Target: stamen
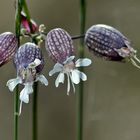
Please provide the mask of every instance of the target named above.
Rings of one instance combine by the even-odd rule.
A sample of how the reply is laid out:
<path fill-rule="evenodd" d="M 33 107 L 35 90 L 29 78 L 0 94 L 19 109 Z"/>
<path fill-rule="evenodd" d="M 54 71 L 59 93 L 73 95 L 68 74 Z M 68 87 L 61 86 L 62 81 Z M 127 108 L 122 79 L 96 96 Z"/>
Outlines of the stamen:
<path fill-rule="evenodd" d="M 69 74 L 70 76 L 71 81 L 73 89 L 74 94 L 75 92 L 75 86 L 72 80 L 72 78 L 71 74 Z"/>
<path fill-rule="evenodd" d="M 136 62 L 131 58 L 130 59 L 130 60 L 133 65 L 139 69 L 140 69 L 140 65 L 139 67 Z"/>
<path fill-rule="evenodd" d="M 138 56 L 134 55 L 134 59 L 139 63 L 140 63 L 140 60 L 136 57 Z"/>
<path fill-rule="evenodd" d="M 22 106 L 22 102 L 21 100 L 20 105 L 18 116 L 22 115 L 21 114 Z"/>
<path fill-rule="evenodd" d="M 70 82 L 69 73 L 65 73 L 67 74 L 68 81 L 67 90 L 67 95 L 69 95 L 70 87 Z"/>

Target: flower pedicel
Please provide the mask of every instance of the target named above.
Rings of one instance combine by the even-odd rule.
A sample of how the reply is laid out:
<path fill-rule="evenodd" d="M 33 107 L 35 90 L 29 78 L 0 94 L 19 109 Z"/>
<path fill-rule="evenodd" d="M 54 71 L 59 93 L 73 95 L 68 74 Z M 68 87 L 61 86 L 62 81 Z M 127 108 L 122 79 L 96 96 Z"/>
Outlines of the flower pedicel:
<path fill-rule="evenodd" d="M 64 74 L 66 74 L 68 79 L 67 92 L 67 94 L 69 94 L 70 88 L 70 80 L 71 82 L 75 93 L 75 89 L 74 84 L 78 84 L 80 81 L 81 78 L 84 82 L 85 81 L 87 80 L 87 76 L 82 72 L 81 72 L 76 68 L 79 67 L 84 66 L 88 66 L 91 64 L 91 60 L 87 58 L 82 59 L 78 59 L 75 63 L 74 49 L 72 40 L 69 34 L 64 30 L 60 28 L 57 28 L 52 30 L 47 34 L 47 36 L 45 40 L 45 45 L 49 55 L 52 60 L 56 63 L 54 66 L 53 71 L 52 69 L 49 73 L 49 76 L 51 76 L 54 74 L 59 72 L 59 73 L 55 81 L 55 86 L 58 87 L 59 85 L 59 83 L 64 83 Z"/>
<path fill-rule="evenodd" d="M 130 45 L 130 42 L 124 35 L 114 28 L 110 26 L 101 24 L 96 24 L 98 25 L 94 25 L 88 29 L 85 35 L 85 43 L 88 47 L 90 51 L 94 53 L 96 55 L 104 58 L 108 60 L 119 61 L 129 61 L 135 66 L 140 69 L 140 67 L 138 64 L 137 66 L 136 60 L 139 64 L 140 62 L 140 60 L 136 57 L 136 53 L 137 51 L 133 49 Z"/>
<path fill-rule="evenodd" d="M 7 83 L 7 87 L 8 86 L 10 91 L 13 91 L 17 84 L 23 84 L 24 86 L 24 87 L 20 93 L 20 97 L 21 103 L 20 107 L 19 114 L 21 113 L 22 103 L 22 102 L 27 103 L 29 102 L 29 93 L 30 95 L 33 91 L 33 89 L 32 87 L 34 82 L 39 81 L 45 85 L 46 87 L 48 84 L 48 83 L 47 79 L 44 77 L 45 76 L 40 74 L 43 69 L 44 65 L 44 60 L 42 56 L 42 54 L 40 48 L 33 43 L 26 43 L 20 47 L 15 55 L 14 59 L 14 63 L 17 71 L 17 78 L 9 80 Z"/>

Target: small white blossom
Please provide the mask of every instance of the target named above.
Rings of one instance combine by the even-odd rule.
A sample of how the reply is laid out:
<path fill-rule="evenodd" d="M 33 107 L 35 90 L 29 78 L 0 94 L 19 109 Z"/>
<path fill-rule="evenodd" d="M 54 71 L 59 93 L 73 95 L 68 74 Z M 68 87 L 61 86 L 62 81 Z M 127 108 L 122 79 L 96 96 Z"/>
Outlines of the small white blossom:
<path fill-rule="evenodd" d="M 7 85 L 10 91 L 12 92 L 17 85 L 19 84 L 23 84 L 24 86 L 24 87 L 20 93 L 20 98 L 21 102 L 20 104 L 19 115 L 21 114 L 22 102 L 27 103 L 29 103 L 29 94 L 33 93 L 33 87 L 32 87 L 34 82 L 39 81 L 46 86 L 48 85 L 48 81 L 45 77 L 44 75 L 37 74 L 36 71 L 36 67 L 41 64 L 41 61 L 39 59 L 35 59 L 34 62 L 33 62 L 29 64 L 28 65 L 27 67 L 21 70 L 21 75 L 18 75 L 17 78 L 13 79 L 10 79 L 7 83 Z"/>
<path fill-rule="evenodd" d="M 87 58 L 79 59 L 75 62 L 74 61 L 75 56 L 70 56 L 70 57 L 66 59 L 67 60 L 62 63 L 64 64 L 56 63 L 54 66 L 53 71 L 52 69 L 49 73 L 49 76 L 52 76 L 54 74 L 59 72 L 59 73 L 55 81 L 55 86 L 58 87 L 59 85 L 59 83 L 64 83 L 64 78 L 65 80 L 64 76 L 66 73 L 68 82 L 67 87 L 67 95 L 69 95 L 70 87 L 70 81 L 71 81 L 73 88 L 73 89 L 75 93 L 75 88 L 74 84 L 79 84 L 81 78 L 82 81 L 86 81 L 87 79 L 87 77 L 85 73 L 79 71 L 77 68 L 83 66 L 89 66 L 91 64 L 91 60 Z"/>

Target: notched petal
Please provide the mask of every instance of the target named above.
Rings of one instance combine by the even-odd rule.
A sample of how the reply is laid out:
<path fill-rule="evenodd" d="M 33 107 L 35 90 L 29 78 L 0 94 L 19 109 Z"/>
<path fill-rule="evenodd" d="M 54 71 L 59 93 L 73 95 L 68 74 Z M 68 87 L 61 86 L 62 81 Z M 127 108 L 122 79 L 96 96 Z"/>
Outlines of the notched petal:
<path fill-rule="evenodd" d="M 9 90 L 12 92 L 16 86 L 20 83 L 22 83 L 22 82 L 21 78 L 18 77 L 14 79 L 10 79 L 7 83 L 6 86 L 8 86 Z"/>
<path fill-rule="evenodd" d="M 53 68 L 49 73 L 49 76 L 51 76 L 56 73 L 59 72 L 61 72 L 63 69 L 63 65 L 59 63 L 56 63 Z"/>
<path fill-rule="evenodd" d="M 71 56 L 67 58 L 66 61 L 63 62 L 63 64 L 66 64 L 74 60 L 75 56 Z"/>
<path fill-rule="evenodd" d="M 87 79 L 87 77 L 85 73 L 79 71 L 80 77 L 83 81 L 86 81 Z"/>
<path fill-rule="evenodd" d="M 78 59 L 75 64 L 76 67 L 87 66 L 89 66 L 92 62 L 90 59 L 86 58 L 82 59 Z"/>
<path fill-rule="evenodd" d="M 59 79 L 59 83 L 64 83 L 64 73 L 60 73 Z"/>
<path fill-rule="evenodd" d="M 79 84 L 80 80 L 80 78 L 79 71 L 76 69 L 72 71 L 71 79 L 74 84 Z"/>
<path fill-rule="evenodd" d="M 25 103 L 29 103 L 29 94 L 33 93 L 33 86 L 32 88 L 33 83 L 26 83 L 24 88 L 23 89 L 20 93 L 20 100 L 24 102 Z"/>
<path fill-rule="evenodd" d="M 64 73 L 59 73 L 59 74 L 56 79 L 55 82 L 55 86 L 58 87 L 59 85 L 59 83 L 64 83 Z"/>
<path fill-rule="evenodd" d="M 44 75 L 39 75 L 38 77 L 37 75 L 36 81 L 39 81 L 46 86 L 48 85 L 48 81 L 45 77 Z"/>

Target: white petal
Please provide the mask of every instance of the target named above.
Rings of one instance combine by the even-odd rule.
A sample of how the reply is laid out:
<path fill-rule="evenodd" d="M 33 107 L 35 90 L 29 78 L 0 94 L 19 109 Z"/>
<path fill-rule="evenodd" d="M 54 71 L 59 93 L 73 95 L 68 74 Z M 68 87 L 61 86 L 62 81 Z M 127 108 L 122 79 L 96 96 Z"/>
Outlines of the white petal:
<path fill-rule="evenodd" d="M 86 81 L 87 79 L 87 77 L 85 73 L 79 71 L 80 77 L 83 81 Z"/>
<path fill-rule="evenodd" d="M 64 73 L 60 73 L 59 79 L 59 83 L 64 83 Z"/>
<path fill-rule="evenodd" d="M 76 69 L 72 71 L 72 73 L 71 78 L 73 83 L 78 84 L 80 82 L 80 78 L 79 71 Z"/>
<path fill-rule="evenodd" d="M 56 79 L 55 82 L 55 86 L 58 87 L 59 85 L 59 83 L 64 83 L 64 73 L 59 73 L 59 74 Z"/>
<path fill-rule="evenodd" d="M 41 60 L 37 59 L 35 59 L 34 62 L 36 66 L 40 65 L 41 64 Z"/>
<path fill-rule="evenodd" d="M 30 102 L 29 101 L 29 96 L 26 92 L 24 88 L 20 93 L 20 100 L 26 103 Z"/>
<path fill-rule="evenodd" d="M 75 56 L 71 56 L 67 58 L 66 61 L 63 62 L 63 64 L 69 63 L 70 62 L 74 60 Z"/>
<path fill-rule="evenodd" d="M 20 93 L 20 100 L 24 102 L 25 103 L 29 103 L 29 94 L 33 93 L 33 88 L 32 87 L 33 83 L 26 83 L 24 88 L 23 89 Z"/>
<path fill-rule="evenodd" d="M 14 79 L 10 79 L 7 83 L 6 86 L 8 86 L 9 90 L 12 92 L 16 86 L 20 83 L 22 83 L 21 78 L 18 77 Z"/>
<path fill-rule="evenodd" d="M 44 75 L 38 75 L 36 79 L 36 81 L 39 81 L 46 86 L 48 85 L 48 81 L 45 77 Z"/>
<path fill-rule="evenodd" d="M 56 63 L 53 68 L 54 69 L 49 72 L 49 76 L 53 76 L 52 75 L 63 70 L 63 65 L 59 63 Z"/>
<path fill-rule="evenodd" d="M 34 62 L 31 63 L 27 66 L 30 68 L 34 68 L 41 64 L 41 60 L 37 59 L 35 59 Z"/>
<path fill-rule="evenodd" d="M 75 62 L 76 66 L 75 64 L 76 67 L 85 66 L 89 66 L 92 62 L 90 59 L 86 58 L 82 59 L 79 59 Z"/>

